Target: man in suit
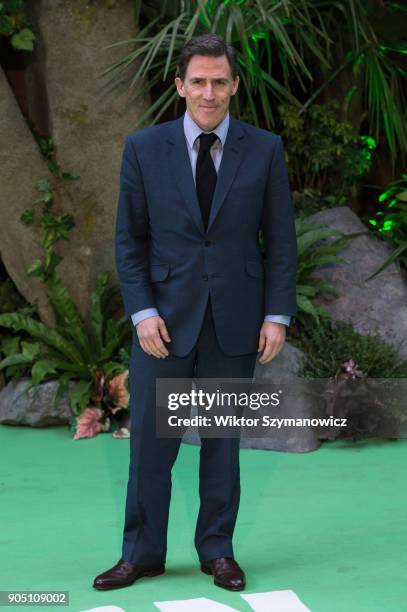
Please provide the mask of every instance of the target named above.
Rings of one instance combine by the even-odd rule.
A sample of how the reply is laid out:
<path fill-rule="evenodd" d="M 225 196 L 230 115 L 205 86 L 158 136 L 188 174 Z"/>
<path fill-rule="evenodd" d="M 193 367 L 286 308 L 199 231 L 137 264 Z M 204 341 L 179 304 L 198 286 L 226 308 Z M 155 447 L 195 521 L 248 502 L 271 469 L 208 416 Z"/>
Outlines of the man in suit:
<path fill-rule="evenodd" d="M 214 33 L 192 38 L 182 50 L 175 82 L 180 96 L 186 99 L 186 113 L 178 119 L 144 129 L 127 136 L 122 160 L 116 228 L 116 265 L 126 313 L 134 323 L 133 342 L 129 372 L 131 404 L 130 462 L 121 560 L 117 564 L 94 579 L 94 587 L 103 590 L 126 586 L 143 576 L 157 576 L 165 571 L 167 528 L 171 489 L 171 470 L 177 456 L 181 439 L 157 437 L 155 426 L 156 378 L 252 378 L 257 355 L 263 365 L 278 355 L 284 343 L 286 326 L 296 311 L 296 238 L 293 212 L 281 136 L 234 119 L 228 112 L 230 97 L 237 93 L 239 82 L 235 49 Z M 199 482 L 200 505 L 195 534 L 195 544 L 202 571 L 213 576 L 215 585 L 235 591 L 245 587 L 245 573 L 235 560 L 232 539 L 240 499 L 239 438 L 206 438 L 201 435 Z M 258 237 L 262 229 L 266 248 L 266 263 L 264 267 Z"/>

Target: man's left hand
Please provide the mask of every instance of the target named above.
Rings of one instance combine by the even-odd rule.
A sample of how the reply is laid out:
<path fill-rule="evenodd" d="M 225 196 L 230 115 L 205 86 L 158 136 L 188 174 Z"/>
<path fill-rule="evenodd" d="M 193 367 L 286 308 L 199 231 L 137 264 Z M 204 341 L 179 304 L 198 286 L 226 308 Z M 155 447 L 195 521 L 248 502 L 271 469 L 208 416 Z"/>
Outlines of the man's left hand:
<path fill-rule="evenodd" d="M 263 324 L 260 331 L 258 352 L 263 352 L 259 359 L 259 364 L 265 364 L 271 361 L 282 349 L 285 341 L 286 333 L 286 325 L 281 323 L 265 321 Z"/>

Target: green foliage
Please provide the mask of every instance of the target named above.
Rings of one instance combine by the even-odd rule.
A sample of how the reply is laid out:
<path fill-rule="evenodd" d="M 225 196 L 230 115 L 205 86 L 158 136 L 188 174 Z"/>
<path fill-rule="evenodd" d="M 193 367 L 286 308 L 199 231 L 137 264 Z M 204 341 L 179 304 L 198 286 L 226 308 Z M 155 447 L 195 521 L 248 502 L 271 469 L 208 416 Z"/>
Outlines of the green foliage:
<path fill-rule="evenodd" d="M 129 360 L 120 347 L 132 332 L 127 317 L 113 318 L 118 308 L 117 299 L 120 290 L 117 286 L 108 288 L 108 273 L 101 273 L 97 276 L 95 289 L 90 296 L 90 330 L 89 333 L 80 312 L 56 271 L 61 258 L 55 251 L 55 245 L 60 240 L 67 240 L 74 223 L 73 216 L 66 214 L 55 216 L 53 209 L 54 200 L 53 191 L 45 177 L 37 182 L 36 187 L 42 196 L 33 203 L 41 205 L 40 222 L 42 230 L 41 243 L 44 255 L 43 259 L 34 260 L 27 271 L 28 275 L 38 276 L 45 285 L 48 299 L 54 314 L 56 324 L 53 329 L 38 320 L 36 309 L 30 307 L 0 314 L 0 326 L 21 333 L 17 338 L 3 338 L 0 342 L 0 350 L 5 356 L 0 362 L 0 369 L 4 369 L 7 377 L 16 380 L 29 371 L 32 379 L 24 392 L 49 379 L 59 379 L 59 387 L 55 399 L 56 404 L 69 388 L 70 379 L 78 382 L 69 394 L 72 412 L 77 415 L 86 408 L 95 390 L 101 372 L 107 377 L 126 369 Z M 20 219 L 26 226 L 35 223 L 35 208 L 24 210 Z"/>
<path fill-rule="evenodd" d="M 25 10 L 26 4 L 26 0 L 2 0 L 0 3 L 0 34 L 9 38 L 13 47 L 18 50 L 33 51 L 35 36 L 30 26 Z"/>
<path fill-rule="evenodd" d="M 321 320 L 315 325 L 303 329 L 301 335 L 301 348 L 307 353 L 299 376 L 307 378 L 326 378 L 335 377 L 339 372 L 343 363 L 352 359 L 367 376 L 373 378 L 403 378 L 407 376 L 407 362 L 401 359 L 397 348 L 388 344 L 378 335 L 363 336 L 356 332 L 351 324 L 346 322 L 334 322 L 329 318 Z"/>
<path fill-rule="evenodd" d="M 365 280 L 369 280 L 374 277 L 389 266 L 393 262 L 398 259 L 404 266 L 407 271 L 407 174 L 403 174 L 401 179 L 392 181 L 378 199 L 379 209 L 373 217 L 368 220 L 374 234 L 379 237 L 384 239 L 397 247 L 393 252 L 377 270 Z"/>
<path fill-rule="evenodd" d="M 326 265 L 337 265 L 347 262 L 336 255 L 359 233 L 345 235 L 341 232 L 319 224 L 306 223 L 303 219 L 299 218 L 295 220 L 297 243 L 297 259 L 296 296 L 298 313 L 296 318 L 300 323 L 306 323 L 310 320 L 318 321 L 320 317 L 324 318 L 329 316 L 326 310 L 321 306 L 313 301 L 322 291 L 335 295 L 338 293 L 331 284 L 312 276 L 312 272 L 318 267 Z M 259 238 L 261 252 L 265 253 L 264 237 L 261 232 Z"/>
<path fill-rule="evenodd" d="M 56 177 L 71 181 L 78 180 L 81 178 L 77 175 L 73 175 L 70 173 L 62 170 L 55 158 L 55 152 L 54 143 L 52 138 L 46 138 L 41 136 L 36 132 L 35 125 L 31 123 L 30 126 L 34 137 L 39 147 L 41 153 L 51 173 Z"/>
<path fill-rule="evenodd" d="M 296 219 L 297 247 L 297 302 L 298 312 L 297 319 L 304 324 L 310 316 L 317 321 L 321 318 L 329 316 L 326 310 L 312 300 L 322 292 L 337 295 L 337 291 L 330 283 L 312 276 L 312 272 L 318 267 L 328 265 L 337 265 L 347 262 L 338 257 L 338 253 L 358 234 L 350 234 L 346 235 L 336 230 L 322 225 L 306 223 L 303 219 Z M 333 240 L 334 236 L 338 238 Z"/>
<path fill-rule="evenodd" d="M 53 191 L 46 177 L 43 177 L 36 182 L 36 189 L 41 193 L 41 197 L 34 201 L 34 204 L 42 204 L 40 220 L 40 224 L 42 229 L 41 242 L 44 253 L 44 260 L 35 259 L 28 270 L 28 276 L 38 276 L 45 282 L 54 272 L 61 259 L 54 249 L 55 244 L 61 239 L 68 240 L 69 233 L 75 224 L 72 215 L 64 214 L 56 217 L 52 210 L 54 199 Z M 35 208 L 24 210 L 20 217 L 21 222 L 26 225 L 32 225 L 35 220 Z"/>
<path fill-rule="evenodd" d="M 374 141 L 365 137 L 360 137 L 349 121 L 338 121 L 339 104 L 336 100 L 322 105 L 316 104 L 310 106 L 306 114 L 299 115 L 297 107 L 282 104 L 278 106 L 283 127 L 282 134 L 289 161 L 288 167 L 295 195 L 293 199 L 298 212 L 310 213 L 314 210 L 347 203 L 358 180 L 369 170 L 371 165 L 372 151 L 375 147 Z"/>
<path fill-rule="evenodd" d="M 347 90 L 343 104 L 345 110 L 361 83 L 367 94 L 361 96 L 358 123 L 365 121 L 368 130 L 378 142 L 381 136 L 388 144 L 393 162 L 399 152 L 405 157 L 407 149 L 407 131 L 405 116 L 407 108 L 404 81 L 406 73 L 399 64 L 405 49 L 402 19 L 397 11 L 397 3 L 383 3 L 378 0 L 337 0 L 333 2 L 248 0 L 244 1 L 196 0 L 149 1 L 135 0 L 135 16 L 142 26 L 133 41 L 125 40 L 114 43 L 111 47 L 134 44 L 134 48 L 102 72 L 101 89 L 110 91 L 127 85 L 129 89 L 128 106 L 153 91 L 152 104 L 134 126 L 134 130 L 145 122 L 156 123 L 169 108 L 176 117 L 179 99 L 173 80 L 180 50 L 191 37 L 208 32 L 217 32 L 237 48 L 241 83 L 239 94 L 231 99 L 231 113 L 246 121 L 272 129 L 275 124 L 275 102 L 289 102 L 304 112 L 318 97 L 322 96 L 333 83 L 346 75 Z"/>
<path fill-rule="evenodd" d="M 25 391 L 48 379 L 58 378 L 60 383 L 55 400 L 56 404 L 67 389 L 69 380 L 73 379 L 81 382 L 70 395 L 71 408 L 76 415 L 86 408 L 95 389 L 96 373 L 102 370 L 108 377 L 127 368 L 120 356 L 121 345 L 129 335 L 129 327 L 127 316 L 116 320 L 106 318 L 104 303 L 106 295 L 112 300 L 112 291 L 106 292 L 108 273 L 100 273 L 97 278 L 95 290 L 91 293 L 90 306 L 90 315 L 92 322 L 92 333 L 87 333 L 84 322 L 75 304 L 55 271 L 46 281 L 48 298 L 53 309 L 57 323 L 55 328 L 51 328 L 27 314 L 18 311 L 0 315 L 0 325 L 16 332 L 24 331 L 31 340 L 27 343 L 20 338 L 4 339 L 0 345 L 0 350 L 7 355 L 0 363 L 0 369 L 5 369 L 5 374 L 14 380 L 18 379 L 28 367 L 31 371 L 31 381 Z"/>

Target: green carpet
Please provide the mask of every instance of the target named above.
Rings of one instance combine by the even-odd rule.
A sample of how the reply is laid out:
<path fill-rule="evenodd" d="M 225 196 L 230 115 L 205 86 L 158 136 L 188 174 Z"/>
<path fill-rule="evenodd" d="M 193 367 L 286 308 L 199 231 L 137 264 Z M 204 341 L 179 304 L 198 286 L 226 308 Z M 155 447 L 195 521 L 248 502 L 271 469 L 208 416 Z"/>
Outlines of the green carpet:
<path fill-rule="evenodd" d="M 406 463 L 407 459 L 407 439 L 394 442 L 375 439 L 356 443 L 336 441 L 325 443 L 317 452 L 298 454 L 253 450 L 241 450 L 242 497 L 234 541 L 236 559 L 246 571 L 247 587 L 243 594 L 290 589 L 313 612 L 400 612 L 407 609 L 407 513 Z M 74 441 L 67 428 L 34 429 L 25 427 L 0 426 L 1 469 L 0 578 L 2 590 L 69 590 L 71 610 L 80 611 L 107 605 L 116 605 L 128 612 L 158 610 L 152 602 L 205 597 L 246 612 L 252 609 L 239 595 L 213 586 L 212 579 L 199 571 L 193 538 L 198 506 L 198 447 L 183 444 L 173 472 L 173 485 L 168 544 L 167 571 L 163 576 L 143 579 L 128 588 L 105 592 L 96 591 L 91 587 L 94 576 L 114 565 L 120 557 L 128 466 L 129 440 L 115 440 L 108 434 L 99 434 L 95 439 Z M 35 607 L 19 606 L 19 610 L 29 610 Z"/>

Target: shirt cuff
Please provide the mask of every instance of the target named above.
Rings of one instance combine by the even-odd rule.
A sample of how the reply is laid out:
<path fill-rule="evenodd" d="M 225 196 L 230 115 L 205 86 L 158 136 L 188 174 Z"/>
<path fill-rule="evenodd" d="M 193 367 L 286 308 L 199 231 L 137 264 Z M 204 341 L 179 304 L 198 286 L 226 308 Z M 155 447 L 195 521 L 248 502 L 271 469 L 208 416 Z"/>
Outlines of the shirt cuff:
<path fill-rule="evenodd" d="M 291 321 L 291 316 L 285 315 L 266 315 L 264 319 L 264 321 L 281 323 L 287 326 L 289 326 Z"/>
<path fill-rule="evenodd" d="M 155 308 L 148 308 L 137 312 L 131 315 L 131 318 L 134 326 L 135 326 L 140 322 L 145 319 L 154 316 L 158 316 L 158 310 Z"/>

